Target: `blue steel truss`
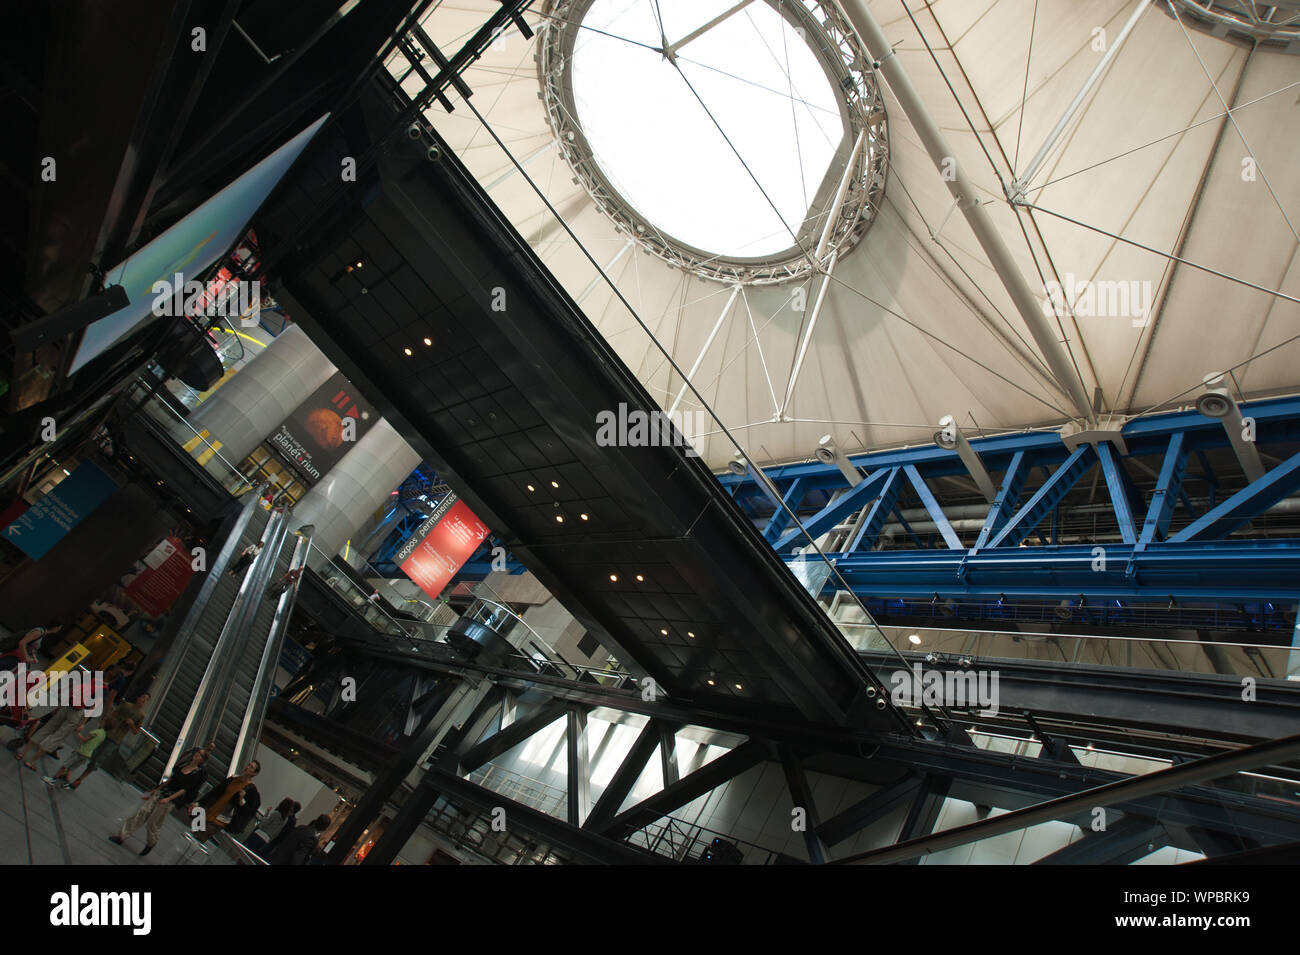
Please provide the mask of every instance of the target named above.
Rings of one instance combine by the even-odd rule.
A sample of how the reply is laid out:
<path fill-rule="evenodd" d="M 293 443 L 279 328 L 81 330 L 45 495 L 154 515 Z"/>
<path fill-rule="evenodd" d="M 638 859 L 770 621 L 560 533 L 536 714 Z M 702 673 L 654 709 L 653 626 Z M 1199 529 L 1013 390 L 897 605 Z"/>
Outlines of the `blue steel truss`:
<path fill-rule="evenodd" d="M 1062 601 L 1084 595 L 1112 600 L 1233 602 L 1271 600 L 1293 602 L 1300 593 L 1300 539 L 1250 537 L 1248 524 L 1275 504 L 1300 491 L 1300 397 L 1243 404 L 1242 413 L 1255 420 L 1257 445 L 1278 461 L 1263 476 L 1224 497 L 1225 475 L 1212 472 L 1207 452 L 1230 446 L 1220 421 L 1191 411 L 1135 418 L 1122 428 L 1122 445 L 1105 441 L 1068 448 L 1058 433 L 1031 432 L 972 440 L 971 444 L 1000 486 L 980 529 L 964 543 L 941 506 L 932 486 L 935 479 L 968 474 L 956 451 L 930 445 L 850 456 L 849 460 L 865 477 L 854 487 L 835 465 L 813 461 L 774 467 L 765 472 L 813 539 L 856 520 L 841 549 L 828 555 L 861 598 L 956 599 L 978 596 Z M 1063 500 L 1095 468 L 1104 482 L 1111 513 L 1106 536 L 1089 544 L 1058 544 L 1057 529 Z M 725 473 L 717 477 L 741 507 L 758 520 L 766 538 L 790 561 L 809 538 L 769 501 L 750 476 Z M 901 517 L 899 492 L 910 485 L 934 526 L 926 541 Z M 1209 507 L 1198 514 L 1183 485 L 1190 457 L 1195 456 L 1209 485 Z M 877 549 L 886 523 L 897 521 L 916 549 Z M 1136 467 L 1158 475 L 1152 493 L 1140 493 L 1130 474 Z M 1048 475 L 1026 498 L 1025 487 L 1036 468 Z M 1160 460 L 1159 471 L 1133 460 L 1138 458 Z M 1170 531 L 1180 504 L 1182 527 Z"/>

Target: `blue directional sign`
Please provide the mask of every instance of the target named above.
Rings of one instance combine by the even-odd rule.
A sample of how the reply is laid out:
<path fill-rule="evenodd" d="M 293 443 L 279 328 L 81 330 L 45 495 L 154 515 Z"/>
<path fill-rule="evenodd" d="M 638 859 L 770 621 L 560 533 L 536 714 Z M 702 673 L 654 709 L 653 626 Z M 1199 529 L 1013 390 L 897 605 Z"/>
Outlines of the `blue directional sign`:
<path fill-rule="evenodd" d="M 68 476 L 6 528 L 3 532 L 6 538 L 33 559 L 39 559 L 116 490 L 118 486 L 111 477 L 91 462 L 83 462 Z"/>

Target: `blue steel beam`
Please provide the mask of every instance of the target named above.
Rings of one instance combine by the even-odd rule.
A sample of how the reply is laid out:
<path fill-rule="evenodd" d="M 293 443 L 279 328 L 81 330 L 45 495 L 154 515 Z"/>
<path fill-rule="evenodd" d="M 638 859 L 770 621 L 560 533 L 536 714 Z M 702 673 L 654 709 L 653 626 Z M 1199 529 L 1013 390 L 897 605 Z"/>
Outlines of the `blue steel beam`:
<path fill-rule="evenodd" d="M 1189 542 L 1221 539 L 1283 499 L 1300 490 L 1300 451 L 1209 511 L 1191 524 L 1168 539 L 1173 542 Z"/>
<path fill-rule="evenodd" d="M 908 464 L 903 469 L 930 517 L 950 550 L 963 550 L 962 540 L 956 534 L 938 502 L 915 466 Z"/>
<path fill-rule="evenodd" d="M 847 516 L 867 506 L 880 492 L 888 475 L 889 471 L 877 471 L 803 522 L 803 529 L 796 528 L 784 534 L 773 546 L 779 553 L 787 550 L 797 542 L 805 540 L 804 529 L 813 540 L 826 533 Z M 847 484 L 841 475 L 841 483 Z"/>
<path fill-rule="evenodd" d="M 1220 421 L 1191 410 L 1143 417 L 1127 422 L 1121 430 L 1131 456 L 1162 453 L 1173 433 L 1186 433 L 1189 449 L 1209 449 L 1229 446 Z M 971 445 L 993 471 L 1002 468 L 1017 451 L 1023 451 L 1036 463 L 1052 463 L 1066 458 L 1067 450 L 1056 432 L 1023 432 L 971 440 Z M 929 445 L 849 455 L 850 462 L 859 469 L 868 471 L 914 464 L 928 477 L 966 474 L 966 468 L 955 451 Z M 1257 444 L 1300 438 L 1300 396 L 1243 403 L 1241 412 L 1257 421 Z M 809 491 L 847 485 L 835 467 L 811 461 L 773 467 L 764 470 L 779 487 L 799 476 L 810 480 Z M 725 472 L 717 477 L 724 486 L 732 489 L 748 478 Z"/>
<path fill-rule="evenodd" d="M 1005 473 L 997 496 L 990 510 L 972 551 L 976 551 L 987 545 L 992 536 L 1001 530 L 1019 502 L 1029 470 L 1025 463 L 1025 451 L 1018 451 L 1013 457 Z"/>
<path fill-rule="evenodd" d="M 1085 444 L 1078 447 L 1052 474 L 1035 493 L 1011 518 L 990 543 L 990 548 L 1018 546 L 1034 529 L 1060 502 L 1080 478 L 1091 468 L 1095 454 L 1091 446 Z"/>
<path fill-rule="evenodd" d="M 1011 599 L 1060 599 L 1064 595 L 1086 594 L 1090 598 L 1197 601 L 1269 600 L 1293 603 L 1300 572 L 1300 540 L 1234 540 L 1184 544 L 1156 541 L 1137 554 L 1131 546 L 1105 543 L 1106 562 L 1100 566 L 1094 555 L 1094 544 L 987 549 L 975 554 L 944 549 L 893 550 L 831 556 L 849 586 L 861 596 L 932 598 L 995 597 L 1003 595 Z M 1136 564 L 1136 573 L 1130 576 L 1126 569 L 1130 560 Z M 958 578 L 958 569 L 965 560 L 965 578 Z"/>
<path fill-rule="evenodd" d="M 1123 542 L 1128 545 L 1136 544 L 1136 530 L 1129 497 L 1129 484 L 1114 448 L 1109 442 L 1099 442 L 1095 448 L 1103 471 L 1115 516 Z"/>
<path fill-rule="evenodd" d="M 893 468 L 889 471 L 879 497 L 871 506 L 870 510 L 854 534 L 846 550 L 849 554 L 856 552 L 865 544 L 866 551 L 872 550 L 886 521 L 895 508 L 902 484 L 898 468 Z"/>
<path fill-rule="evenodd" d="M 803 500 L 805 483 L 804 479 L 794 479 L 783 497 L 784 507 L 776 509 L 763 533 L 766 540 L 770 543 L 778 539 L 789 524 L 791 512 L 796 513 Z"/>
<path fill-rule="evenodd" d="M 1189 458 L 1186 436 L 1182 433 L 1176 433 L 1171 436 L 1139 540 L 1142 547 L 1153 542 L 1158 536 L 1162 538 L 1166 535 L 1177 500 L 1182 494 L 1183 478 L 1186 472 Z"/>

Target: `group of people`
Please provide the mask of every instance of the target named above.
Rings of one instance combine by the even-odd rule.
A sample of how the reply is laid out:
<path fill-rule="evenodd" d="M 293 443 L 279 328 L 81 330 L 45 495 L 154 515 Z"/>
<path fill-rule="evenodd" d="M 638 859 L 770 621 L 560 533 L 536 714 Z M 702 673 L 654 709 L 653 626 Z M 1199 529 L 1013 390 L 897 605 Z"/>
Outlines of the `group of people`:
<path fill-rule="evenodd" d="M 305 864 L 317 857 L 320 834 L 330 825 L 329 815 L 322 815 L 304 825 L 296 825 L 301 805 L 287 796 L 259 822 L 260 795 L 253 781 L 262 767 L 254 759 L 238 774 L 203 792 L 208 779 L 205 769 L 216 743 L 182 752 L 171 774 L 141 796 L 141 804 L 108 839 L 121 846 L 140 828 L 146 828 L 146 843 L 139 855 L 148 855 L 159 842 L 165 820 L 172 810 L 180 807 L 189 821 L 196 806 L 204 812 L 204 823 L 195 834 L 203 842 L 224 830 L 272 865 Z M 132 665 L 114 665 L 89 686 L 79 685 L 63 704 L 36 719 L 14 720 L 20 732 L 8 744 L 20 766 L 38 771 L 38 761 L 44 757 L 60 759 L 63 746 L 70 746 L 73 751 L 54 774 L 41 777 L 47 785 L 73 791 L 98 768 L 112 769 L 111 761 L 129 736 L 141 733 L 150 696 L 146 691 L 124 701 L 124 695 L 134 670 Z M 37 670 L 42 642 L 62 629 L 56 622 L 24 632 L 13 649 L 0 655 L 0 670 L 14 670 L 21 664 Z M 262 542 L 240 557 L 250 563 Z M 297 581 L 295 577 L 283 581 L 284 588 Z"/>
<path fill-rule="evenodd" d="M 141 798 L 143 804 L 109 840 L 121 846 L 141 827 L 146 827 L 146 844 L 138 855 L 148 855 L 159 841 L 163 825 L 172 808 L 181 808 L 188 821 L 197 806 L 204 814 L 203 825 L 195 835 L 201 841 L 208 841 L 220 830 L 243 842 L 248 849 L 271 865 L 302 865 L 317 857 L 319 838 L 330 822 L 329 815 L 321 815 L 307 825 L 295 825 L 301 804 L 287 796 L 258 823 L 260 796 L 253 780 L 261 770 L 259 761 L 252 760 L 240 774 L 229 777 L 200 797 L 199 793 L 207 779 L 203 768 L 213 751 L 214 745 L 190 750 L 178 757 L 175 770 Z"/>

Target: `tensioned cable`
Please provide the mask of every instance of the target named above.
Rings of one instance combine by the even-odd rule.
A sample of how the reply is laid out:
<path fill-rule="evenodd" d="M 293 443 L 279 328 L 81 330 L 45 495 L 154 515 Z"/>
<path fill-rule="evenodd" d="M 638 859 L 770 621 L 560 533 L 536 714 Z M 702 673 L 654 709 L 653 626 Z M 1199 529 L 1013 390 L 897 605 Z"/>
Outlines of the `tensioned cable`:
<path fill-rule="evenodd" d="M 1250 157 L 1256 164 L 1256 168 L 1274 202 L 1295 239 L 1300 243 L 1300 237 L 1275 192 L 1245 135 L 1233 116 L 1231 110 L 1190 37 L 1171 1 L 1166 0 L 1167 5 L 1179 25 L 1182 32 L 1221 105 L 1227 113 L 1229 120 Z"/>
<path fill-rule="evenodd" d="M 1022 92 L 1022 99 L 1018 123 L 1016 143 L 1012 167 L 1013 174 L 1018 165 L 1019 153 L 1023 128 L 1023 124 L 1027 103 L 1027 92 L 1036 26 L 1036 21 L 1039 5 L 1039 0 L 1035 0 L 1031 23 L 1031 27 Z"/>
<path fill-rule="evenodd" d="M 987 294 L 980 283 L 975 280 L 947 247 L 930 225 L 898 171 L 893 169 L 895 177 L 912 207 L 933 240 L 1002 320 L 1009 330 L 1025 348 L 1031 360 L 1037 364 L 1040 373 L 1049 380 L 1053 380 L 1050 370 L 1044 365 L 1034 349 Z M 1016 355 L 1003 340 L 1002 345 L 1024 366 L 1023 356 Z M 888 199 L 889 204 L 894 208 L 901 221 L 906 222 L 893 199 Z"/>
<path fill-rule="evenodd" d="M 1192 261 L 1173 254 L 1161 251 L 1152 247 L 1051 210 L 1029 203 L 1016 203 L 1027 208 L 1047 214 L 1121 242 L 1224 279 L 1271 295 L 1284 300 L 1300 304 L 1300 298 L 1258 284 Z"/>
<path fill-rule="evenodd" d="M 1005 195 L 1006 185 L 995 162 L 947 74 L 937 57 L 925 34 L 921 29 L 905 0 L 900 1 L 907 15 L 966 122 L 967 126 L 978 143 Z M 1077 360 L 1059 315 L 1054 314 L 1060 337 L 1059 341 L 1064 347 L 1081 385 L 1086 393 L 1087 387 Z M 1031 240 L 1018 213 L 1016 219 L 1029 250 L 1041 283 L 1046 288 L 1046 279 Z M 949 46 L 949 52 L 956 54 Z"/>
<path fill-rule="evenodd" d="M 1199 127 L 1223 118 L 1229 114 L 1258 103 L 1263 100 L 1300 86 L 1300 80 L 1234 107 L 1229 110 L 1207 118 L 1111 157 L 1086 166 L 1074 171 L 1052 179 L 1038 186 L 1031 186 L 1028 191 L 1037 192 L 1047 187 L 1125 157 L 1171 138 L 1182 135 Z"/>
<path fill-rule="evenodd" d="M 1264 357 L 1274 351 L 1300 340 L 1300 333 L 1253 355 L 1242 361 L 1225 369 L 1223 374 L 1230 374 L 1254 361 Z M 1141 417 L 1203 387 L 1204 381 L 1198 381 L 1197 383 L 1158 403 L 1149 407 L 1134 417 Z"/>

